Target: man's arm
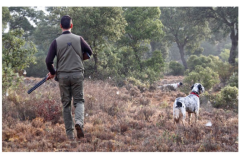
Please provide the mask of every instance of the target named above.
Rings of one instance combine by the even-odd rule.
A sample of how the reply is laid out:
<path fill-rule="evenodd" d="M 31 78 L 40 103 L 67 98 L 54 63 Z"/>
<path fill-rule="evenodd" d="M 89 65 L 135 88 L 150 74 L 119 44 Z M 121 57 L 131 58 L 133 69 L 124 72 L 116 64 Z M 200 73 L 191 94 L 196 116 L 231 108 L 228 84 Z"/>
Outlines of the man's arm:
<path fill-rule="evenodd" d="M 51 79 L 54 78 L 55 72 L 55 70 L 53 66 L 53 61 L 56 55 L 57 51 L 56 47 L 57 48 L 56 40 L 54 40 L 51 45 L 49 49 L 48 54 L 46 58 L 46 64 L 49 71 L 48 76 L 50 77 L 47 79 Z"/>
<path fill-rule="evenodd" d="M 83 60 L 90 59 L 90 57 L 92 54 L 92 50 L 86 41 L 81 37 L 80 38 L 81 43 L 81 47 L 83 54 Z"/>

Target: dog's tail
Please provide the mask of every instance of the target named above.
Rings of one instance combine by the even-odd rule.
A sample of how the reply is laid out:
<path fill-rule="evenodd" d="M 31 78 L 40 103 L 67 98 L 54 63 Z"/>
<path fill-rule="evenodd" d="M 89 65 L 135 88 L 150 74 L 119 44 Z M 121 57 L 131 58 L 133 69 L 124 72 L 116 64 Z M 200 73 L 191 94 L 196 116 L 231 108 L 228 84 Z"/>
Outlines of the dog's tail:
<path fill-rule="evenodd" d="M 175 122 L 178 123 L 181 117 L 182 117 L 182 113 L 180 109 L 183 105 L 181 102 L 176 102 L 173 109 L 173 117 Z"/>

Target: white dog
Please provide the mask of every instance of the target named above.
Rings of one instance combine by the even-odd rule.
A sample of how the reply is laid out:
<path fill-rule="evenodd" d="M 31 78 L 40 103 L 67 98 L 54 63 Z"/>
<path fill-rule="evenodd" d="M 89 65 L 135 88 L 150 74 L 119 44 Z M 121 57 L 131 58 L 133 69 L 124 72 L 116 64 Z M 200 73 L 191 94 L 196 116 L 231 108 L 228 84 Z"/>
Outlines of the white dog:
<path fill-rule="evenodd" d="M 159 88 L 163 90 L 172 90 L 176 91 L 177 89 L 178 88 L 184 84 L 181 82 L 178 83 L 168 84 L 164 84 L 163 86 L 159 86 L 156 88 Z"/>
<path fill-rule="evenodd" d="M 179 122 L 180 118 L 181 119 L 184 126 L 186 116 L 186 112 L 188 112 L 189 120 L 189 125 L 191 122 L 191 117 L 193 112 L 195 115 L 195 123 L 196 123 L 198 119 L 200 106 L 199 95 L 204 92 L 204 88 L 200 83 L 196 83 L 191 87 L 191 91 L 190 95 L 186 96 L 187 97 L 182 97 L 176 98 L 176 99 L 173 105 L 173 112 L 174 124 Z"/>

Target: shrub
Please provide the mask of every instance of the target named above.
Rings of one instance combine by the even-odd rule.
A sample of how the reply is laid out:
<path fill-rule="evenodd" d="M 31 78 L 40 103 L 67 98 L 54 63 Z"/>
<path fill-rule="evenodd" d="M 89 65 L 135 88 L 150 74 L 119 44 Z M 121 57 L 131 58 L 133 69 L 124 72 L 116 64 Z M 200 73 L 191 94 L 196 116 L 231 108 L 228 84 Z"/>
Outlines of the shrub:
<path fill-rule="evenodd" d="M 171 74 L 176 75 L 183 75 L 184 73 L 184 66 L 181 64 L 177 62 L 173 61 L 172 60 L 169 64 L 169 68 L 172 70 L 171 73 Z"/>
<path fill-rule="evenodd" d="M 134 78 L 139 80 L 145 84 L 150 85 L 148 84 L 153 84 L 153 82 L 157 80 L 162 76 L 163 76 L 164 65 L 164 61 L 162 57 L 161 52 L 156 50 L 152 53 L 152 57 L 145 60 L 141 61 L 141 64 L 139 64 L 134 67 L 130 67 L 132 71 L 128 72 L 129 76 L 126 77 L 134 77 Z"/>
<path fill-rule="evenodd" d="M 134 86 L 138 86 L 136 87 L 141 88 L 147 87 L 149 86 L 143 83 L 139 80 L 133 77 L 129 77 L 128 79 L 127 77 L 127 82 L 134 85 Z M 146 76 L 147 76 L 147 75 L 146 74 Z"/>
<path fill-rule="evenodd" d="M 88 61 L 84 62 L 85 70 L 86 70 L 85 75 L 87 77 L 91 76 L 91 78 L 105 80 L 111 77 L 112 81 L 116 83 L 118 87 L 119 86 L 123 86 L 125 84 L 124 81 L 127 78 L 133 78 L 137 79 L 146 84 L 151 84 L 162 76 L 163 76 L 164 64 L 164 60 L 160 51 L 156 50 L 152 52 L 151 57 L 146 58 L 137 60 L 135 54 L 140 54 L 134 52 L 131 48 L 125 47 L 120 48 L 122 49 L 118 49 L 111 47 L 104 50 L 99 54 L 99 58 L 97 72 L 94 67 L 95 65 L 93 59 L 91 59 Z"/>
<path fill-rule="evenodd" d="M 232 87 L 235 87 L 233 86 L 238 87 L 238 73 L 236 72 L 234 72 L 229 79 L 227 83 L 229 85 Z"/>
<path fill-rule="evenodd" d="M 215 70 L 219 75 L 219 80 L 220 78 L 221 82 L 226 83 L 228 79 L 229 79 L 232 74 L 233 70 L 233 67 L 228 62 L 216 61 L 215 64 L 216 65 Z"/>
<path fill-rule="evenodd" d="M 36 110 L 34 106 L 36 99 L 33 99 L 23 98 L 23 96 L 18 93 L 18 90 L 12 91 L 14 90 L 9 90 L 9 95 L 7 96 L 3 96 L 3 105 L 2 109 L 3 113 L 3 117 L 5 118 L 9 116 L 10 116 L 15 119 L 24 120 L 31 120 L 35 118 L 36 118 Z"/>
<path fill-rule="evenodd" d="M 221 82 L 226 83 L 226 82 L 232 74 L 235 70 L 236 72 L 236 68 L 228 63 L 229 62 L 223 62 L 218 56 L 214 56 L 210 55 L 209 58 L 211 58 L 213 63 L 214 63 L 214 66 L 211 68 L 219 74 L 219 79 L 220 77 Z"/>
<path fill-rule="evenodd" d="M 214 85 L 215 84 L 219 83 L 219 77 L 218 73 L 214 72 L 211 68 L 208 67 L 204 68 L 201 66 L 197 66 L 196 65 L 195 70 L 191 71 L 193 72 L 188 73 L 186 72 L 187 75 L 185 77 L 183 81 L 184 84 L 187 84 L 182 87 L 182 91 L 186 92 L 186 87 L 188 92 L 190 91 L 189 88 L 195 83 L 200 83 L 204 86 L 205 90 L 207 90 L 211 89 Z"/>
<path fill-rule="evenodd" d="M 227 62 L 230 54 L 230 50 L 228 49 L 224 49 L 220 54 L 221 59 L 225 62 Z"/>
<path fill-rule="evenodd" d="M 37 113 L 39 117 L 43 117 L 45 121 L 52 121 L 53 123 L 57 123 L 60 118 L 61 115 L 62 117 L 62 115 L 61 111 L 62 113 L 61 107 L 57 105 L 55 100 L 44 100 L 44 101 L 38 104 L 37 105 Z"/>
<path fill-rule="evenodd" d="M 226 108 L 230 108 L 236 110 L 238 110 L 238 91 L 237 87 L 226 86 L 226 87 L 221 90 L 221 92 L 215 95 L 211 96 L 210 100 L 213 104 L 213 106 L 219 108 L 219 107 Z"/>
<path fill-rule="evenodd" d="M 222 91 L 221 89 L 221 97 L 222 97 L 224 102 L 227 102 L 225 103 L 233 107 L 237 107 L 238 103 L 238 98 L 237 100 L 238 96 L 238 91 L 237 87 L 226 86 L 225 89 L 224 87 Z"/>
<path fill-rule="evenodd" d="M 46 57 L 45 53 L 41 53 L 43 54 L 40 53 L 36 53 L 39 55 L 37 55 L 36 56 L 36 64 L 30 64 L 29 68 L 26 69 L 27 76 L 39 77 L 43 77 L 46 76 L 46 75 L 49 71 L 47 69 L 45 61 Z M 40 55 L 38 54 L 40 54 L 42 55 Z"/>
<path fill-rule="evenodd" d="M 15 82 L 19 82 L 19 77 L 17 73 L 21 73 L 21 71 L 28 67 L 29 67 L 30 64 L 35 62 L 33 55 L 38 51 L 33 43 L 29 41 L 25 41 L 24 36 L 23 38 L 24 33 L 24 29 L 14 29 L 16 30 L 11 30 L 7 33 L 2 34 L 2 82 L 3 86 L 2 87 L 4 93 L 8 88 L 18 86 L 16 85 L 20 84 Z"/>
<path fill-rule="evenodd" d="M 151 116 L 153 116 L 153 115 L 155 112 L 155 110 L 150 108 L 144 108 L 141 110 L 144 115 L 146 121 L 149 121 Z"/>
<path fill-rule="evenodd" d="M 148 87 L 151 83 L 152 85 L 154 81 L 158 80 L 161 75 L 160 73 L 154 71 L 153 69 L 148 68 L 143 71 L 141 72 L 136 71 L 138 72 L 134 71 L 133 73 L 133 77 L 135 77 L 135 78 L 140 80 L 142 83 L 147 85 Z"/>
<path fill-rule="evenodd" d="M 194 55 L 193 55 L 191 56 L 190 56 L 187 62 L 189 69 L 188 73 L 189 72 L 196 70 L 196 67 L 199 66 L 203 67 L 204 68 L 208 67 L 212 69 L 215 72 L 217 72 L 221 81 L 221 82 L 225 83 L 228 80 L 232 73 L 233 69 L 233 67 L 227 62 L 223 62 L 218 56 L 214 56 L 210 55 L 211 56 L 206 56 L 200 55 L 202 56 L 198 57 Z"/>
<path fill-rule="evenodd" d="M 194 70 L 195 70 L 196 66 L 198 66 L 198 65 L 203 67 L 204 68 L 208 67 L 212 68 L 214 67 L 214 63 L 212 57 L 209 56 L 209 57 L 201 55 L 202 56 L 191 55 L 187 61 L 188 69 L 189 67 L 190 72 Z"/>

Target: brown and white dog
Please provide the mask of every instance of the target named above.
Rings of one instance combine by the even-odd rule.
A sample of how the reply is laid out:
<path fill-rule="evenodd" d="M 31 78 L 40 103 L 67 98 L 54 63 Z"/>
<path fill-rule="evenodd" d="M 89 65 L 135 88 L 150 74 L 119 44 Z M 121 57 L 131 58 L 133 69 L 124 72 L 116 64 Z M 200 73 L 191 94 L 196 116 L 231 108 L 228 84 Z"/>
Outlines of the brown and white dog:
<path fill-rule="evenodd" d="M 199 95 L 204 92 L 204 87 L 199 83 L 195 83 L 191 88 L 191 92 L 188 96 L 184 97 L 180 97 L 175 99 L 173 106 L 173 112 L 174 124 L 179 122 L 181 120 L 184 126 L 186 116 L 186 112 L 188 112 L 189 120 L 189 125 L 191 122 L 191 117 L 193 112 L 195 115 L 195 122 L 196 124 L 198 119 L 200 106 Z"/>

